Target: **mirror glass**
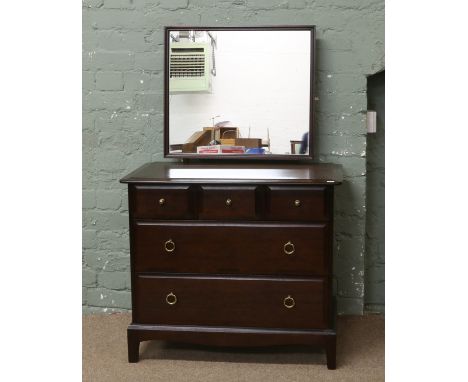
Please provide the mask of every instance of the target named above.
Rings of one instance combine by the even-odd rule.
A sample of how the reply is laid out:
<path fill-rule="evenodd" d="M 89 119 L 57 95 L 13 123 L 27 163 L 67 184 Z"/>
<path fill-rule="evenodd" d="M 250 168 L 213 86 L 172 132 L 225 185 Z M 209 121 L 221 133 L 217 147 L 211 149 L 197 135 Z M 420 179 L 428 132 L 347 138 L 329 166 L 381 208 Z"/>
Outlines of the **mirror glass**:
<path fill-rule="evenodd" d="M 251 156 L 268 158 L 268 156 L 311 156 L 309 137 L 311 133 L 311 90 L 313 67 L 313 31 L 311 27 L 301 30 L 274 29 L 270 30 L 218 30 L 167 29 L 166 87 L 166 110 L 169 114 L 167 123 L 166 156 Z"/>

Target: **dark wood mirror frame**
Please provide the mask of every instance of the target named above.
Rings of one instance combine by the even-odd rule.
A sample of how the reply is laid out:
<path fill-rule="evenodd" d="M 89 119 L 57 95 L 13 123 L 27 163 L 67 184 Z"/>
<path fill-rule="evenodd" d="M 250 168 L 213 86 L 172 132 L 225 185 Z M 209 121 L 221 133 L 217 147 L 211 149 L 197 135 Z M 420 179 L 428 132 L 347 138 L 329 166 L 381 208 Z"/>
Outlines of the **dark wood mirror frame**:
<path fill-rule="evenodd" d="M 164 64 L 164 158 L 194 159 L 235 160 L 298 161 L 310 160 L 314 158 L 314 147 L 315 105 L 314 97 L 315 91 L 315 60 L 316 54 L 315 50 L 316 40 L 315 26 L 300 26 L 271 26 L 241 27 L 181 26 L 165 26 L 165 40 L 164 45 L 165 49 Z M 170 153 L 169 138 L 169 40 L 171 31 L 182 31 L 180 30 L 217 31 L 277 31 L 281 30 L 288 31 L 310 31 L 311 35 L 310 76 L 309 141 L 309 154 L 292 154 L 288 155 L 284 154 L 241 154 L 221 155 L 211 154 L 207 155 L 191 153 Z"/>

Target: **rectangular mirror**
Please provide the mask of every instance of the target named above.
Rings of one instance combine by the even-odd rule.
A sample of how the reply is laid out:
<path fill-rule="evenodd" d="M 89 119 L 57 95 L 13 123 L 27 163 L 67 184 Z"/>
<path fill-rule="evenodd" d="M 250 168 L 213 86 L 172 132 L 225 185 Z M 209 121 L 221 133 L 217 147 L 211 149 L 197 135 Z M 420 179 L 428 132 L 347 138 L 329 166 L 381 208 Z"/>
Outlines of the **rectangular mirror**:
<path fill-rule="evenodd" d="M 315 26 L 294 26 L 290 27 L 165 27 L 165 98 L 164 135 L 165 157 L 192 158 L 282 160 L 312 159 L 313 152 L 315 44 Z"/>

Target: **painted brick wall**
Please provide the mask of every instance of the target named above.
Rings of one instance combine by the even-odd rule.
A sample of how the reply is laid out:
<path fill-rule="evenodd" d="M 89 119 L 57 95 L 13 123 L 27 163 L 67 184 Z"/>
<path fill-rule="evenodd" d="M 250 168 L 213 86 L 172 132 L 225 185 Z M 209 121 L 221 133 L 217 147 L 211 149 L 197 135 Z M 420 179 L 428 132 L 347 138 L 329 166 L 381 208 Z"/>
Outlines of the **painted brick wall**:
<path fill-rule="evenodd" d="M 317 150 L 320 161 L 343 164 L 346 182 L 336 191 L 336 208 L 335 285 L 340 313 L 361 314 L 364 306 L 364 275 L 366 199 L 366 154 L 365 111 L 367 107 L 366 76 L 384 69 L 384 0 L 109 0 L 83 0 L 83 303 L 84 311 L 110 311 L 130 308 L 128 221 L 127 193 L 124 185 L 118 184 L 118 179 L 145 162 L 163 160 L 163 118 L 163 26 L 168 25 L 271 25 L 300 24 L 317 25 Z"/>

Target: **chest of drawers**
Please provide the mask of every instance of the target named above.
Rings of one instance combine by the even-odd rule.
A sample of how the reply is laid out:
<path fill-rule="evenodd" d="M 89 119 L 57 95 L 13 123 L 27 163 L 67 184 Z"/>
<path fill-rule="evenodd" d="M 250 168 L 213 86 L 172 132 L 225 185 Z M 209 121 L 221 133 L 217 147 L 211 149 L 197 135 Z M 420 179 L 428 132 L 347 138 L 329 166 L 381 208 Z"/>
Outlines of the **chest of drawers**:
<path fill-rule="evenodd" d="M 326 352 L 328 368 L 335 369 L 336 337 L 332 288 L 333 205 L 334 187 L 342 182 L 341 166 L 329 164 L 299 165 L 203 165 L 172 163 L 149 163 L 120 180 L 128 184 L 132 297 L 132 321 L 127 330 L 129 362 L 138 362 L 140 341 L 163 340 L 225 346 L 262 346 L 296 344 L 308 344 L 323 347 Z"/>

